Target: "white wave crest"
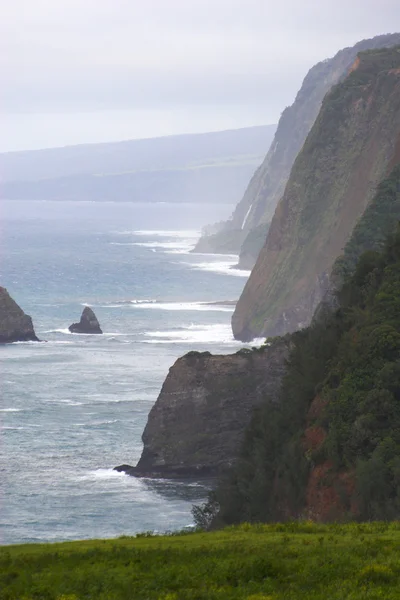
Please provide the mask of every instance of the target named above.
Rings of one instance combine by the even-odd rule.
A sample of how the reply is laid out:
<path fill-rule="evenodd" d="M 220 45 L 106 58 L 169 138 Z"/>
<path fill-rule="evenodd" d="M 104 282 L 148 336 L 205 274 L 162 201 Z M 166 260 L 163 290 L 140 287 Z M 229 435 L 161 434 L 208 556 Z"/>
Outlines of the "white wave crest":
<path fill-rule="evenodd" d="M 79 478 L 81 481 L 94 480 L 114 480 L 123 479 L 129 477 L 126 473 L 117 471 L 113 469 L 100 468 L 95 470 L 90 471 L 85 475 L 84 475 Z"/>
<path fill-rule="evenodd" d="M 153 300 L 125 300 L 120 302 L 116 301 L 109 304 L 100 305 L 104 308 L 121 308 L 127 306 L 131 308 L 138 309 L 167 310 L 165 311 L 191 311 L 214 312 L 233 312 L 234 308 L 232 301 L 225 302 L 208 302 L 202 301 L 184 302 L 174 301 L 168 302 Z"/>
<path fill-rule="evenodd" d="M 78 336 L 82 336 L 93 335 L 93 334 L 80 333 L 76 332 L 72 332 L 67 328 L 63 329 L 59 328 L 59 329 L 48 330 L 43 333 L 49 334 L 47 333 L 60 333 L 66 335 Z M 103 334 L 102 335 L 106 337 L 110 336 L 114 337 L 117 336 L 121 336 L 125 335 L 124 333 L 116 332 L 103 332 Z M 54 344 L 62 344 L 71 343 L 73 342 L 57 341 L 51 341 L 47 343 Z M 109 307 L 112 305 L 107 305 L 105 306 Z"/>
<path fill-rule="evenodd" d="M 79 427 L 95 427 L 103 425 L 113 424 L 118 422 L 121 420 L 117 419 L 112 419 L 110 420 L 103 420 L 90 422 L 80 423 L 74 423 L 74 426 Z"/>
<path fill-rule="evenodd" d="M 83 402 L 68 400 L 59 400 L 55 402 L 57 403 L 64 404 L 71 406 L 80 406 L 84 404 Z"/>
<path fill-rule="evenodd" d="M 181 238 L 187 238 L 198 239 L 201 235 L 201 230 L 127 230 L 123 231 L 118 231 L 114 233 L 121 235 L 128 235 L 143 236 L 152 237 Z"/>
<path fill-rule="evenodd" d="M 45 331 L 44 333 L 60 333 L 68 335 L 73 335 L 69 330 L 68 328 L 63 328 L 65 329 L 60 328 L 58 329 L 54 329 Z"/>
<path fill-rule="evenodd" d="M 205 302 L 159 302 L 147 304 L 145 303 L 136 304 L 134 308 L 159 310 L 176 311 L 191 311 L 214 312 L 233 312 L 234 308 L 231 306 L 220 304 L 212 304 Z"/>
<path fill-rule="evenodd" d="M 211 343 L 242 347 L 250 345 L 253 347 L 258 347 L 265 343 L 265 338 L 255 338 L 248 344 L 244 344 L 240 341 L 234 339 L 231 329 L 230 324 L 197 325 L 193 324 L 190 326 L 168 331 L 151 331 L 145 332 L 145 336 L 152 339 L 146 340 L 142 340 L 146 343 L 155 344 L 170 344 L 174 343 L 187 344 L 209 344 Z"/>
<path fill-rule="evenodd" d="M 175 241 L 170 241 L 158 242 L 154 241 L 148 242 L 134 242 L 129 245 L 147 248 L 154 250 L 160 250 L 166 253 L 179 254 L 188 254 L 193 249 L 194 245 L 194 240 L 190 239 L 189 240 Z"/>
<path fill-rule="evenodd" d="M 13 408 L 2 408 L 1 410 L 0 408 L 0 412 L 21 412 L 22 410 L 23 409 Z"/>
<path fill-rule="evenodd" d="M 186 262 L 182 262 L 179 264 L 184 264 L 190 266 L 194 270 L 200 270 L 204 271 L 211 272 L 233 276 L 244 277 L 248 278 L 251 272 L 250 270 L 245 270 L 233 268 L 237 263 L 237 258 L 234 260 L 229 260 L 206 262 L 192 263 Z"/>
<path fill-rule="evenodd" d="M 153 339 L 148 340 L 143 340 L 147 343 L 158 344 L 162 343 L 167 344 L 175 343 L 190 344 L 209 344 L 211 343 L 237 345 L 242 346 L 243 344 L 233 338 L 231 328 L 229 324 L 215 324 L 211 325 L 190 325 L 190 327 L 167 331 L 154 331 L 146 332 L 145 336 Z"/>
<path fill-rule="evenodd" d="M 129 235 L 135 237 L 145 237 L 150 238 L 146 241 L 139 241 L 131 240 L 128 242 L 111 242 L 112 245 L 130 245 L 147 248 L 153 251 L 160 251 L 164 253 L 179 254 L 189 254 L 195 245 L 201 233 L 199 230 L 135 230 L 131 231 L 124 231 L 114 232 L 118 235 Z"/>

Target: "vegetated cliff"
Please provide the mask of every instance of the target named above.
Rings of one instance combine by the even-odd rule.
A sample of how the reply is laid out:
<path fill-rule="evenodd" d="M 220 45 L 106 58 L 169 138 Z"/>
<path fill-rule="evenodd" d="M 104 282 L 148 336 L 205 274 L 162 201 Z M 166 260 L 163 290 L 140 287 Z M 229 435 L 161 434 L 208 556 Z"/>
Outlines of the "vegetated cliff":
<path fill-rule="evenodd" d="M 395 235 L 390 236 L 382 252 L 368 251 L 359 258 L 354 274 L 348 278 L 338 293 L 338 308 L 315 320 L 309 327 L 290 335 L 290 351 L 278 401 L 267 401 L 256 411 L 246 432 L 239 458 L 211 495 L 206 506 L 196 511 L 218 526 L 244 521 L 277 521 L 300 518 L 335 521 L 349 519 L 371 520 L 398 519 L 400 515 L 400 249 L 400 225 Z M 383 230 L 380 225 L 372 232 L 374 244 L 380 239 Z M 396 196 L 396 215 L 399 211 L 400 197 Z"/>
<path fill-rule="evenodd" d="M 400 43 L 400 33 L 377 36 L 371 39 L 361 41 L 352 47 L 341 50 L 334 57 L 316 64 L 307 74 L 293 104 L 283 111 L 271 146 L 262 164 L 254 174 L 242 199 L 237 206 L 230 220 L 220 225 L 220 231 L 211 238 L 204 237 L 199 241 L 199 245 L 195 251 L 219 252 L 225 247 L 225 240 L 235 232 L 235 245 L 229 246 L 229 252 L 240 253 L 239 266 L 245 269 L 252 268 L 265 241 L 267 234 L 267 226 L 273 217 L 276 206 L 283 194 L 293 163 L 318 115 L 324 97 L 329 90 L 345 76 L 360 51 L 377 48 L 393 46 Z"/>
<path fill-rule="evenodd" d="M 232 355 L 212 355 L 208 352 L 190 352 L 177 360 L 170 370 L 155 404 L 150 412 L 143 436 L 144 450 L 136 468 L 123 465 L 116 468 L 136 476 L 153 477 L 188 477 L 213 476 L 231 464 L 237 455 L 244 430 L 250 421 L 252 410 L 263 402 L 266 396 L 276 398 L 284 371 L 288 348 L 285 340 L 279 340 L 255 350 L 243 349 Z"/>
<path fill-rule="evenodd" d="M 325 97 L 320 113 L 305 143 L 294 164 L 283 196 L 276 209 L 265 244 L 235 309 L 232 320 L 233 333 L 237 339 L 246 340 L 262 335 L 275 335 L 293 331 L 308 324 L 329 283 L 329 276 L 334 261 L 341 253 L 355 225 L 373 197 L 377 184 L 388 172 L 399 150 L 400 126 L 400 46 L 389 49 L 375 50 L 359 54 L 348 76 Z"/>
<path fill-rule="evenodd" d="M 15 301 L 10 296 L 5 287 L 0 287 L 0 344 L 22 341 L 39 341 L 34 330 L 31 317 L 25 314 Z"/>

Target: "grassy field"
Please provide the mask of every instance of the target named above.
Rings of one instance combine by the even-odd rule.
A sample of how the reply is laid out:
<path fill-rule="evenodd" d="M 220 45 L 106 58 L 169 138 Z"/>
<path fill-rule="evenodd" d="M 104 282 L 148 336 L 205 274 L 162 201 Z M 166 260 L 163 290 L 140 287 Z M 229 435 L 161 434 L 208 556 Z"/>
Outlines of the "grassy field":
<path fill-rule="evenodd" d="M 244 525 L 213 533 L 194 533 L 179 535 L 126 537 L 110 540 L 96 540 L 65 543 L 6 546 L 0 547 L 0 600 L 81 600 L 85 599 L 108 600 L 120 599 L 195 600 L 234 599 L 257 600 L 301 599 L 308 600 L 385 600 L 400 599 L 400 522 L 321 526 L 306 522 L 281 525 Z"/>

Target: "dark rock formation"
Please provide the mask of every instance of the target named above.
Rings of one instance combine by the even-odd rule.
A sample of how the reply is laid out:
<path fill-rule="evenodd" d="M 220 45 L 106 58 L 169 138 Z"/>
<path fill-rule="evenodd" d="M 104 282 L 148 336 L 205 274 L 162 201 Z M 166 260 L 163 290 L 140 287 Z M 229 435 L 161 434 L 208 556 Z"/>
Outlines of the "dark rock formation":
<path fill-rule="evenodd" d="M 69 331 L 73 333 L 96 334 L 101 334 L 103 333 L 100 327 L 100 325 L 92 309 L 88 307 L 85 307 L 82 313 L 81 318 L 79 323 L 74 323 L 69 326 Z"/>
<path fill-rule="evenodd" d="M 219 224 L 219 233 L 201 243 L 198 247 L 208 248 L 203 252 L 216 252 L 222 241 L 228 236 L 230 231 L 236 231 L 236 245 L 232 251 L 240 254 L 239 267 L 246 269 L 252 268 L 265 241 L 265 236 L 260 245 L 252 241 L 255 236 L 253 232 L 262 225 L 266 226 L 271 220 L 278 202 L 282 196 L 294 162 L 306 139 L 318 115 L 324 97 L 331 88 L 345 77 L 359 52 L 375 48 L 390 47 L 400 43 L 400 33 L 379 36 L 358 42 L 355 46 L 341 50 L 332 58 L 320 62 L 310 69 L 292 105 L 283 111 L 271 146 L 262 164 L 254 174 L 242 199 L 236 207 L 230 219 L 223 224 Z M 251 238 L 246 244 L 247 236 Z"/>
<path fill-rule="evenodd" d="M 158 398 L 149 415 L 143 438 L 144 448 L 137 466 L 120 465 L 117 469 L 139 477 L 194 478 L 214 476 L 230 465 L 237 455 L 245 428 L 249 422 L 253 409 L 268 398 L 276 399 L 285 367 L 288 346 L 286 340 L 280 339 L 267 346 L 255 350 L 243 349 L 232 355 L 212 355 L 207 352 L 190 352 L 177 360 L 169 372 Z"/>
<path fill-rule="evenodd" d="M 243 235 L 240 229 L 236 230 L 232 230 L 216 233 L 201 237 L 192 251 L 194 253 L 200 253 L 229 254 L 236 254 L 238 251 L 238 240 L 242 239 Z"/>
<path fill-rule="evenodd" d="M 280 335 L 308 325 L 316 308 L 329 289 L 330 273 L 334 261 L 342 252 L 356 224 L 373 198 L 377 185 L 390 170 L 398 152 L 400 136 L 400 46 L 389 49 L 375 50 L 359 54 L 348 76 L 325 97 L 320 113 L 304 145 L 295 162 L 283 196 L 276 209 L 265 244 L 240 298 L 232 318 L 232 326 L 235 337 L 245 341 L 264 335 Z"/>
<path fill-rule="evenodd" d="M 5 288 L 0 287 L 0 344 L 22 341 L 39 341 L 34 330 L 31 317 L 25 314 L 23 310 L 18 305 L 10 296 Z"/>

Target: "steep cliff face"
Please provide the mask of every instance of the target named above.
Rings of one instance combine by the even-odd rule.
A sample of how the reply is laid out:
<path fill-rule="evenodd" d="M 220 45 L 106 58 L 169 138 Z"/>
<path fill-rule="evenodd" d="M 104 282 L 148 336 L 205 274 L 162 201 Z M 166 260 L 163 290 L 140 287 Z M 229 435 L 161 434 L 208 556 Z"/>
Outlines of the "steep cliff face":
<path fill-rule="evenodd" d="M 276 398 L 285 368 L 285 359 L 287 355 L 287 342 L 279 339 L 270 346 L 255 350 L 242 350 L 232 355 L 212 355 L 208 353 L 191 352 L 177 360 L 169 372 L 158 398 L 149 415 L 143 437 L 144 449 L 137 467 L 120 466 L 116 468 L 137 476 L 164 477 L 212 476 L 231 464 L 239 450 L 244 430 L 250 421 L 252 410 L 263 402 L 266 396 Z"/>
<path fill-rule="evenodd" d="M 15 301 L 10 296 L 5 287 L 0 287 L 0 344 L 9 343 L 19 341 L 39 341 L 34 330 L 31 317 L 25 314 Z"/>
<path fill-rule="evenodd" d="M 362 41 L 350 48 L 346 48 L 337 53 L 334 57 L 321 62 L 314 66 L 306 76 L 293 104 L 283 111 L 271 146 L 260 168 L 255 172 L 243 197 L 237 206 L 231 218 L 222 226 L 219 234 L 207 242 L 208 251 L 215 251 L 230 230 L 237 232 L 235 252 L 240 252 L 239 266 L 245 269 L 252 268 L 263 245 L 266 235 L 257 243 L 254 239 L 254 231 L 262 225 L 266 225 L 271 221 L 277 204 L 283 194 L 293 163 L 318 115 L 323 99 L 327 92 L 347 74 L 357 55 L 361 51 L 377 48 L 393 46 L 400 43 L 400 34 L 389 34 Z M 248 237 L 247 247 L 242 246 Z M 205 247 L 206 242 L 202 239 L 201 244 Z"/>
<path fill-rule="evenodd" d="M 236 338 L 246 340 L 262 335 L 274 335 L 293 331 L 308 324 L 329 283 L 329 276 L 334 260 L 340 255 L 356 224 L 370 202 L 378 183 L 390 169 L 397 154 L 400 135 L 400 47 L 371 51 L 359 55 L 349 75 L 326 96 L 319 115 L 304 145 L 295 162 L 283 196 L 276 209 L 265 244 L 237 305 L 232 320 L 233 331 Z"/>

